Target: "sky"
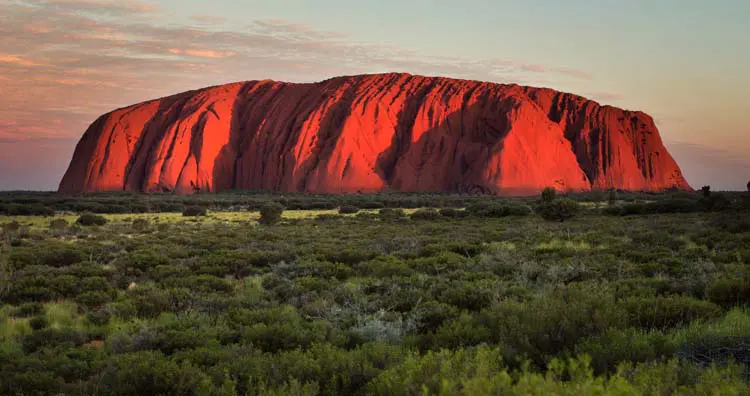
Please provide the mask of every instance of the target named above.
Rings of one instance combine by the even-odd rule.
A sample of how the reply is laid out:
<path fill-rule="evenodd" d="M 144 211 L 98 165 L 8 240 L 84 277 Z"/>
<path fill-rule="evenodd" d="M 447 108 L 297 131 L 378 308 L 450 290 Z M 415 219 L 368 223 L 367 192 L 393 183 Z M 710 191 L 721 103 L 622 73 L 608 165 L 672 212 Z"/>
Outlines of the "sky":
<path fill-rule="evenodd" d="M 744 190 L 750 175 L 750 1 L 743 0 L 461 0 L 211 0 L 0 0 L 0 190 L 56 190 L 80 136 L 99 115 L 120 107 L 192 89 L 237 81 L 268 79 L 299 82 L 313 82 L 340 75 L 386 72 L 402 72 L 547 87 L 579 94 L 602 103 L 652 114 L 666 145 L 694 189 L 709 183 L 714 190 Z"/>

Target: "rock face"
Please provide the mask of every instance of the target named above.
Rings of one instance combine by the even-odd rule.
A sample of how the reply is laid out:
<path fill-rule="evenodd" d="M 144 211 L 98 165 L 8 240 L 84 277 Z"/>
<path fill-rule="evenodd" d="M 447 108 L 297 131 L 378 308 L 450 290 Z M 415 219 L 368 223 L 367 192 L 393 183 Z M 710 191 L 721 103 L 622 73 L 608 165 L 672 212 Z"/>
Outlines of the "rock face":
<path fill-rule="evenodd" d="M 534 194 L 548 186 L 574 191 L 611 188 L 656 191 L 671 188 L 690 189 L 678 166 L 664 146 L 652 118 L 641 112 L 632 112 L 598 104 L 575 95 L 545 89 L 462 80 L 393 74 L 339 77 L 311 85 L 266 81 L 237 83 L 192 91 L 116 110 L 99 118 L 89 127 L 78 144 L 58 190 L 68 193 L 124 190 L 144 192 L 173 191 L 180 193 L 194 192 L 193 186 L 213 192 L 231 189 L 324 193 L 395 191 L 476 192 L 506 195 Z"/>

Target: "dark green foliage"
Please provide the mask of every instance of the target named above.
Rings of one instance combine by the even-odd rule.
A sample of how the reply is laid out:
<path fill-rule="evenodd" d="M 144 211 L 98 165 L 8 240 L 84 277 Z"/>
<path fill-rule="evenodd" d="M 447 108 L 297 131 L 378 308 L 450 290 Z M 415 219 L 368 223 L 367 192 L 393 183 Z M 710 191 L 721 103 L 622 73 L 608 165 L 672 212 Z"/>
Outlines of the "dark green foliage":
<path fill-rule="evenodd" d="M 22 304 L 13 311 L 12 316 L 19 318 L 24 318 L 34 316 L 43 313 L 44 308 L 42 303 L 32 302 L 30 303 L 26 303 Z"/>
<path fill-rule="evenodd" d="M 556 189 L 552 187 L 546 187 L 542 192 L 541 197 L 541 201 L 544 202 L 549 203 L 554 201 L 556 197 Z"/>
<path fill-rule="evenodd" d="M 197 205 L 192 205 L 187 207 L 186 207 L 182 213 L 183 216 L 188 217 L 206 216 L 207 214 L 207 208 Z"/>
<path fill-rule="evenodd" d="M 666 329 L 686 325 L 695 320 L 709 320 L 718 317 L 722 312 L 722 308 L 710 302 L 682 296 L 674 295 L 665 297 L 634 297 L 624 300 L 624 306 L 627 311 L 630 325 L 645 329 Z"/>
<path fill-rule="evenodd" d="M 263 225 L 273 225 L 278 223 L 281 219 L 284 209 L 284 208 L 280 203 L 270 202 L 263 205 L 260 210 L 260 216 L 259 223 Z"/>
<path fill-rule="evenodd" d="M 405 218 L 406 216 L 405 212 L 401 209 L 385 208 L 379 210 L 379 217 L 383 220 L 397 220 Z"/>
<path fill-rule="evenodd" d="M 488 218 L 498 218 L 510 216 L 526 216 L 531 214 L 531 209 L 525 205 L 502 201 L 495 202 L 485 202 L 473 204 L 466 209 L 467 212 L 474 216 Z"/>
<path fill-rule="evenodd" d="M 605 210 L 605 214 L 626 216 L 629 215 L 642 215 L 666 213 L 692 213 L 706 210 L 706 206 L 699 201 L 692 198 L 670 198 L 652 202 L 644 203 L 633 203 L 610 207 Z M 714 204 L 708 204 L 709 209 Z M 715 197 L 722 197 L 716 193 Z M 722 198 L 715 198 L 718 200 L 722 200 Z"/>
<path fill-rule="evenodd" d="M 339 214 L 355 214 L 359 212 L 361 210 L 357 207 L 352 205 L 342 205 L 339 209 Z"/>
<path fill-rule="evenodd" d="M 711 195 L 711 187 L 707 185 L 701 188 L 701 191 L 704 198 L 709 198 Z"/>
<path fill-rule="evenodd" d="M 543 203 L 538 207 L 537 211 L 545 220 L 562 222 L 574 218 L 580 211 L 580 205 L 575 201 L 564 198 L 550 202 Z"/>
<path fill-rule="evenodd" d="M 1 228 L 3 232 L 8 233 L 14 233 L 20 230 L 21 226 L 19 222 L 14 220 L 10 222 L 0 225 L 0 230 Z"/>
<path fill-rule="evenodd" d="M 151 224 L 150 223 L 148 219 L 138 218 L 133 221 L 132 225 L 133 229 L 137 232 L 143 232 L 149 229 Z"/>
<path fill-rule="evenodd" d="M 30 326 L 32 330 L 40 330 L 48 326 L 48 321 L 46 317 L 44 316 L 35 316 L 29 320 L 29 326 Z"/>
<path fill-rule="evenodd" d="M 210 379 L 205 373 L 189 364 L 181 364 L 165 357 L 160 352 L 145 351 L 141 352 L 129 353 L 115 357 L 104 370 L 96 382 L 92 382 L 91 386 L 103 394 L 128 396 L 143 395 L 202 395 L 211 390 Z"/>
<path fill-rule="evenodd" d="M 439 210 L 439 214 L 444 217 L 449 218 L 457 218 L 466 217 L 469 213 L 465 211 L 452 208 L 443 208 Z"/>
<path fill-rule="evenodd" d="M 733 279 L 717 279 L 710 285 L 707 291 L 708 299 L 712 302 L 723 307 L 728 308 L 739 306 L 746 306 L 750 305 L 750 277 L 740 277 Z"/>
<path fill-rule="evenodd" d="M 80 346 L 88 341 L 86 335 L 75 330 L 63 330 L 51 328 L 46 328 L 31 333 L 23 337 L 21 344 L 25 353 L 32 353 L 44 348 L 67 347 L 75 347 Z"/>
<path fill-rule="evenodd" d="M 110 319 L 111 319 L 111 315 L 108 311 L 104 310 L 91 310 L 86 313 L 86 318 L 87 322 L 95 326 L 103 326 L 109 323 Z"/>
<path fill-rule="evenodd" d="M 657 360 L 665 356 L 673 356 L 677 351 L 678 347 L 665 333 L 632 328 L 625 329 L 610 329 L 598 335 L 582 340 L 575 348 L 576 354 L 586 354 L 592 358 L 592 368 L 599 374 L 614 372 L 619 364 L 624 361 L 639 363 Z"/>
<path fill-rule="evenodd" d="M 709 211 L 720 212 L 725 211 L 733 207 L 733 203 L 723 194 L 716 193 L 718 194 L 710 194 L 703 197 L 698 201 L 698 207 L 704 211 Z"/>
<path fill-rule="evenodd" d="M 95 226 L 93 225 L 101 226 L 105 225 L 108 221 L 102 216 L 91 213 L 84 213 L 77 219 L 76 224 L 83 226 Z"/>
<path fill-rule="evenodd" d="M 435 220 L 441 217 L 440 213 L 434 209 L 418 209 L 409 216 L 413 220 Z"/>
<path fill-rule="evenodd" d="M 68 222 L 64 219 L 55 219 L 50 221 L 50 229 L 56 231 L 62 231 L 68 228 Z"/>

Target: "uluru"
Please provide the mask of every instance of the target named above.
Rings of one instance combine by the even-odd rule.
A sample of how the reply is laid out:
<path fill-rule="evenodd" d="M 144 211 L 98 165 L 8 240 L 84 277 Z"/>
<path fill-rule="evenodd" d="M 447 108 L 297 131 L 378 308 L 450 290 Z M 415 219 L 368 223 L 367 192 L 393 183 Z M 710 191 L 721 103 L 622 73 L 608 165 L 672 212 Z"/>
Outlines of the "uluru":
<path fill-rule="evenodd" d="M 583 191 L 612 188 L 642 191 L 690 189 L 680 169 L 664 145 L 652 117 L 642 112 L 628 111 L 550 89 L 396 73 L 339 77 L 316 83 L 290 83 L 265 80 L 229 84 L 191 91 L 115 110 L 98 118 L 86 131 L 74 150 L 73 158 L 58 188 L 65 193 L 116 191 L 189 193 L 197 191 L 253 190 L 320 193 L 364 193 L 386 191 L 482 193 L 502 195 L 534 194 L 550 185 L 561 191 Z"/>

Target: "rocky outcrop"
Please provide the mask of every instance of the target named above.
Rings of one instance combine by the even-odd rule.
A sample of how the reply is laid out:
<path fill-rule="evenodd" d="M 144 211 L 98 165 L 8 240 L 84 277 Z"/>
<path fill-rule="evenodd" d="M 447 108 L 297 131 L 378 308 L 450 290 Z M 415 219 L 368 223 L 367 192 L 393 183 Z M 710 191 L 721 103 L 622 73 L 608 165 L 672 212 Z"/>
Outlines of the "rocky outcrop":
<path fill-rule="evenodd" d="M 311 85 L 266 81 L 237 83 L 192 91 L 116 110 L 99 118 L 87 129 L 76 149 L 58 190 L 68 193 L 123 190 L 144 192 L 167 191 L 191 193 L 194 187 L 213 192 L 231 189 L 326 193 L 376 192 L 385 190 L 410 191 L 478 192 L 508 195 L 533 194 L 547 186 L 574 191 L 610 188 L 657 191 L 671 188 L 690 189 L 677 164 L 665 148 L 651 116 L 598 104 L 581 97 L 548 89 L 402 74 L 379 74 L 335 78 Z"/>

